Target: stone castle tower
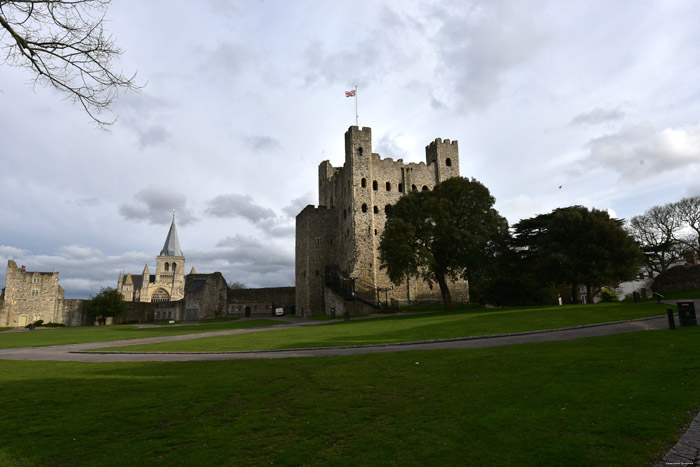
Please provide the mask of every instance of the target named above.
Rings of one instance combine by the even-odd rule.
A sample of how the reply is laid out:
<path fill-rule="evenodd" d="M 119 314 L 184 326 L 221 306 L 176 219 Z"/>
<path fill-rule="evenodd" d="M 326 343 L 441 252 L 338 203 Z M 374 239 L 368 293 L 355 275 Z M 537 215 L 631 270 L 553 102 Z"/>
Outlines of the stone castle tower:
<path fill-rule="evenodd" d="M 175 223 L 175 215 L 173 214 L 172 222 L 163 247 L 160 253 L 156 258 L 156 274 L 151 274 L 147 263 L 141 274 L 121 273 L 118 280 L 118 288 L 122 293 L 126 301 L 149 302 L 159 302 L 176 301 L 184 298 L 185 278 L 185 258 L 180 246 Z"/>
<path fill-rule="evenodd" d="M 441 298 L 438 286 L 432 289 L 424 282 L 414 278 L 408 278 L 399 286 L 393 285 L 380 265 L 378 248 L 386 219 L 386 214 L 399 199 L 409 191 L 430 190 L 443 180 L 460 176 L 458 146 L 457 141 L 436 139 L 426 147 L 426 162 L 405 164 L 402 159 L 383 158 L 372 152 L 371 128 L 351 126 L 345 134 L 345 164 L 335 169 L 328 160 L 319 164 L 319 207 L 307 206 L 296 218 L 296 313 L 313 314 L 328 313 L 329 303 L 336 300 L 329 294 L 329 286 L 334 283 L 352 281 L 355 294 L 367 302 L 394 299 L 400 302 L 437 300 Z M 466 300 L 468 296 L 467 281 L 458 281 L 450 284 L 454 300 Z"/>

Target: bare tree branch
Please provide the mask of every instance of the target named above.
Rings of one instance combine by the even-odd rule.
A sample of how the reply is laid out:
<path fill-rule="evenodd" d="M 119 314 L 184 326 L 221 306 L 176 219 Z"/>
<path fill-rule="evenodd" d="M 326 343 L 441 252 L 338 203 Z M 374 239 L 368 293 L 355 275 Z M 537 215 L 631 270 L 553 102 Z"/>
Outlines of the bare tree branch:
<path fill-rule="evenodd" d="M 51 86 L 67 94 L 74 103 L 79 103 L 95 123 L 103 129 L 114 123 L 115 118 L 105 119 L 102 114 L 108 110 L 120 91 L 142 89 L 135 81 L 135 74 L 127 76 L 113 70 L 113 60 L 123 53 L 111 35 L 106 35 L 103 27 L 106 11 L 111 0 L 0 0 L 0 45 L 5 55 L 0 58 L 6 65 L 30 69 L 35 74 L 34 83 Z"/>

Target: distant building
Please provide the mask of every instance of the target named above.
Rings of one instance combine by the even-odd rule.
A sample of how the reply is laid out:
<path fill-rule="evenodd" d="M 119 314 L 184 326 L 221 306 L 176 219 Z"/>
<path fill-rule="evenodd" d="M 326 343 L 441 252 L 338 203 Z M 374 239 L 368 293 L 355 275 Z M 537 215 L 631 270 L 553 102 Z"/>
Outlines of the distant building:
<path fill-rule="evenodd" d="M 148 263 L 141 274 L 121 273 L 118 279 L 117 289 L 123 294 L 125 301 L 134 302 L 162 302 L 177 301 L 183 299 L 185 294 L 185 258 L 179 243 L 175 221 L 174 213 L 172 222 L 163 247 L 160 253 L 156 258 L 156 273 L 151 275 Z"/>
<path fill-rule="evenodd" d="M 27 271 L 25 266 L 18 267 L 14 260 L 9 260 L 7 265 L 6 284 L 1 297 L 0 306 L 0 326 L 11 326 L 22 327 L 40 320 L 47 322 L 61 322 L 61 314 L 64 291 L 59 284 L 59 272 L 39 272 Z"/>

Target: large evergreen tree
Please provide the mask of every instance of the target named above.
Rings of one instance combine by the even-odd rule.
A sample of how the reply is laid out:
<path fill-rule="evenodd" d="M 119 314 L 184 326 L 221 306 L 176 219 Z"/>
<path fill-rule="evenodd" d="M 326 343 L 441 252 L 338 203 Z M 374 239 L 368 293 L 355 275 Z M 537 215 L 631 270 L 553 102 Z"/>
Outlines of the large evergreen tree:
<path fill-rule="evenodd" d="M 577 287 L 584 284 L 590 302 L 597 287 L 634 278 L 642 261 L 642 253 L 634 239 L 624 229 L 622 220 L 611 218 L 607 212 L 595 209 L 589 210 L 581 205 L 556 209 L 552 212 L 521 221 L 514 226 L 515 243 L 525 257 L 531 260 L 540 278 L 555 284 L 571 284 L 572 296 L 577 297 Z"/>
<path fill-rule="evenodd" d="M 477 181 L 459 177 L 449 179 L 437 185 L 433 191 L 412 192 L 399 200 L 390 210 L 379 247 L 381 264 L 386 270 L 391 281 L 398 285 L 408 276 L 420 277 L 431 284 L 438 283 L 446 307 L 450 309 L 452 300 L 448 285 L 448 279 L 464 278 L 475 284 L 482 279 L 495 253 L 499 238 L 507 235 L 508 223 L 493 207 L 495 200 L 484 185 Z"/>

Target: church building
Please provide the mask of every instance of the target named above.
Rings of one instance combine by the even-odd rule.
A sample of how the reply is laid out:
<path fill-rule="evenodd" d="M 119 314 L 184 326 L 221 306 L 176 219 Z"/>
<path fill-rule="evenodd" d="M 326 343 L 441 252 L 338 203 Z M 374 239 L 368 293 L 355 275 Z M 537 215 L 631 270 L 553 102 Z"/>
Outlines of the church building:
<path fill-rule="evenodd" d="M 125 301 L 146 302 L 164 302 L 180 300 L 184 298 L 185 284 L 185 258 L 179 243 L 175 222 L 175 215 L 173 214 L 172 222 L 163 247 L 160 253 L 156 258 L 156 273 L 151 275 L 148 263 L 141 274 L 121 273 L 118 280 L 118 290 L 123 294 Z"/>

